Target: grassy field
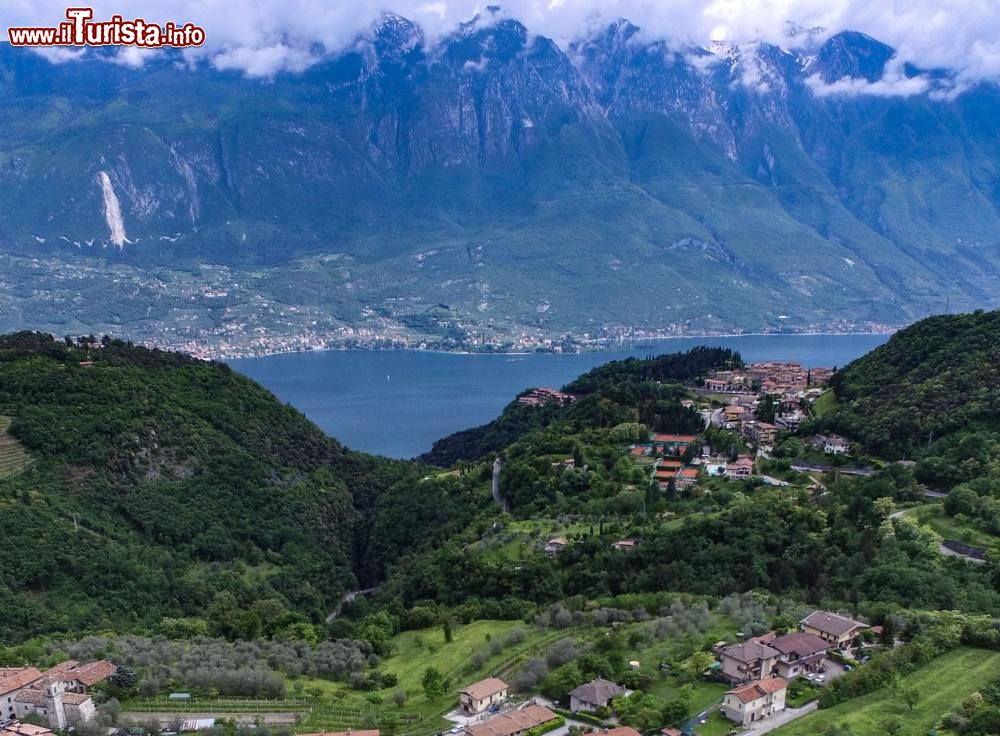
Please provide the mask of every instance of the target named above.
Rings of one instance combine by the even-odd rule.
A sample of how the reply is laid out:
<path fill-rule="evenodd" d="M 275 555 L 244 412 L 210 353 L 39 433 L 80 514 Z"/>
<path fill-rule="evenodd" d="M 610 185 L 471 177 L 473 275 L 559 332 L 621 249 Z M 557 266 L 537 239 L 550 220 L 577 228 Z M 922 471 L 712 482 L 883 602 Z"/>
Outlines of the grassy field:
<path fill-rule="evenodd" d="M 21 472 L 31 461 L 30 457 L 24 449 L 8 431 L 11 421 L 10 417 L 0 416 L 0 478 L 11 476 Z"/>
<path fill-rule="evenodd" d="M 375 692 L 352 690 L 346 683 L 311 677 L 288 678 L 287 698 L 278 700 L 226 698 L 180 702 L 162 699 L 136 700 L 123 703 L 123 710 L 135 713 L 218 713 L 236 715 L 258 715 L 263 713 L 294 712 L 302 715 L 296 730 L 308 732 L 376 728 L 391 729 L 401 736 L 426 736 L 453 726 L 442 717 L 457 706 L 456 691 L 463 686 L 492 675 L 508 678 L 525 659 L 542 653 L 558 640 L 576 635 L 573 629 L 549 630 L 526 625 L 518 621 L 483 620 L 453 627 L 452 642 L 446 642 L 441 627 L 399 633 L 392 641 L 392 655 L 383 660 L 380 669 L 397 675 L 398 685 Z M 445 695 L 430 699 L 423 693 L 422 678 L 427 667 L 438 668 L 447 682 Z M 516 627 L 524 632 L 524 640 L 492 652 L 489 644 L 500 642 Z M 393 697 L 398 689 L 407 695 L 403 707 L 395 705 Z M 475 667 L 472 660 L 476 652 L 483 652 L 488 656 L 481 666 Z"/>
<path fill-rule="evenodd" d="M 383 661 L 382 669 L 398 676 L 398 685 L 375 693 L 363 693 L 350 689 L 346 684 L 315 678 L 299 678 L 303 692 L 317 687 L 322 692 L 301 725 L 303 731 L 338 730 L 384 725 L 387 718 L 400 720 L 399 731 L 406 734 L 433 733 L 451 725 L 442 716 L 457 705 L 456 690 L 465 685 L 491 675 L 508 676 L 511 669 L 528 657 L 541 652 L 557 640 L 572 635 L 569 630 L 553 631 L 529 626 L 517 621 L 482 620 L 454 628 L 452 642 L 445 643 L 442 627 L 400 633 L 392 641 L 392 655 Z M 427 667 L 437 668 L 448 682 L 448 690 L 443 697 L 429 699 L 424 695 L 421 681 Z M 525 631 L 524 642 L 506 647 L 496 655 L 490 653 L 487 633 L 493 642 L 501 641 L 515 627 Z M 406 704 L 400 709 L 393 704 L 393 695 L 398 688 L 407 694 Z M 480 650 L 490 655 L 481 667 L 474 667 L 471 659 Z M 379 698 L 382 703 L 372 704 L 367 697 Z"/>
<path fill-rule="evenodd" d="M 727 736 L 732 730 L 738 730 L 737 725 L 727 719 L 717 710 L 713 710 L 709 715 L 705 724 L 701 725 L 697 725 L 694 729 L 696 736 Z"/>
<path fill-rule="evenodd" d="M 902 726 L 898 736 L 925 736 L 944 714 L 981 686 L 1000 675 L 1000 652 L 968 648 L 960 648 L 937 659 L 901 680 L 903 687 L 916 689 L 922 696 L 912 711 L 897 700 L 889 689 L 885 688 L 830 708 L 817 711 L 775 731 L 778 736 L 813 736 L 820 733 L 831 724 L 846 724 L 851 727 L 853 736 L 883 736 L 885 730 L 882 724 L 889 719 L 898 720 Z"/>
<path fill-rule="evenodd" d="M 728 688 L 724 683 L 699 681 L 693 683 L 690 707 L 690 712 L 701 712 L 721 699 Z M 673 676 L 657 681 L 649 690 L 650 694 L 665 701 L 680 695 L 681 686 Z"/>
<path fill-rule="evenodd" d="M 487 559 L 497 562 L 520 562 L 538 553 L 548 540 L 558 536 L 569 537 L 573 535 L 587 535 L 595 525 L 590 523 L 561 523 L 553 519 L 512 521 L 498 538 L 489 538 L 477 543 Z M 503 541 L 511 536 L 509 540 Z"/>
<path fill-rule="evenodd" d="M 837 402 L 836 397 L 832 390 L 827 390 L 819 396 L 813 404 L 812 409 L 815 416 L 821 417 L 833 411 L 836 407 Z"/>

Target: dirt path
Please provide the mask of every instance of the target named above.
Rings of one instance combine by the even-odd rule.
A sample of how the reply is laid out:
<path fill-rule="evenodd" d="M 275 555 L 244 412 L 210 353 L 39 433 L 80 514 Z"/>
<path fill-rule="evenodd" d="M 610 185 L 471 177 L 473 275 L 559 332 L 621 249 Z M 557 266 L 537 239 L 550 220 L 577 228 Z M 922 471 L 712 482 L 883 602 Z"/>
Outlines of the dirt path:
<path fill-rule="evenodd" d="M 215 713 L 211 712 L 195 713 L 160 712 L 131 712 L 122 712 L 121 718 L 127 721 L 137 723 L 147 722 L 154 718 L 162 725 L 176 719 L 183 720 L 206 719 L 213 718 L 217 720 L 231 719 L 238 723 L 255 723 L 258 718 L 266 725 L 295 725 L 299 714 L 294 712 L 240 713 L 225 712 Z"/>

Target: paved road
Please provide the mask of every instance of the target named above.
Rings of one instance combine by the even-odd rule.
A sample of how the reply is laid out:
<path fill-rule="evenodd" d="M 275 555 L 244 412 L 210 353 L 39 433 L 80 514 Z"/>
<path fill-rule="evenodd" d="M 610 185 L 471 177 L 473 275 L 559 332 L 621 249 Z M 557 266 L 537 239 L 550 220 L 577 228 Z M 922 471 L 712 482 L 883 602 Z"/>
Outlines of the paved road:
<path fill-rule="evenodd" d="M 942 542 L 939 546 L 939 550 L 941 553 L 946 555 L 960 557 L 968 561 L 980 564 L 985 563 L 986 559 L 969 555 L 968 555 L 948 547 Z"/>
<path fill-rule="evenodd" d="M 756 722 L 748 730 L 742 733 L 756 735 L 765 734 L 810 713 L 814 712 L 818 707 L 818 702 L 814 701 L 799 708 L 791 708 L 764 720 Z"/>
<path fill-rule="evenodd" d="M 984 558 L 975 557 L 947 547 L 944 543 L 939 543 L 939 552 L 945 555 L 960 557 L 968 561 L 980 564 L 985 562 Z M 896 519 L 900 518 L 905 514 L 916 509 L 914 508 L 897 511 L 891 514 L 890 518 Z"/>

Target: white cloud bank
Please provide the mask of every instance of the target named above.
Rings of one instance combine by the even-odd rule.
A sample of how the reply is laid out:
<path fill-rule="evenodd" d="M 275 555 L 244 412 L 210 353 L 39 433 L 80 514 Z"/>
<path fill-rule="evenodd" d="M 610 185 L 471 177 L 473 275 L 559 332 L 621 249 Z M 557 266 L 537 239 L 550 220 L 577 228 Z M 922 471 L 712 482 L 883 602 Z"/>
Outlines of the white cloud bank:
<path fill-rule="evenodd" d="M 502 3 L 507 13 L 522 20 L 533 32 L 547 35 L 563 45 L 623 16 L 642 28 L 647 39 L 703 45 L 712 40 L 784 42 L 788 21 L 807 28 L 822 26 L 827 35 L 844 30 L 860 30 L 897 48 L 898 58 L 926 68 L 944 67 L 956 70 L 956 86 L 984 79 L 1000 80 L 1000 4 L 995 0 L 847 0 L 509 0 Z M 472 0 L 126 0 L 94 0 L 95 18 L 105 19 L 116 13 L 157 22 L 189 21 L 206 28 L 208 43 L 199 55 L 208 55 L 216 66 L 264 78 L 282 71 L 301 71 L 325 56 L 347 48 L 385 12 L 395 12 L 417 22 L 431 39 L 448 32 L 492 3 Z M 65 0 L 4 0 L 4 19 L 8 25 L 52 25 L 64 18 Z M 842 80 L 830 85 L 813 84 L 818 94 L 913 94 L 921 82 L 899 78 L 870 85 L 853 80 Z M 125 53 L 119 61 L 134 66 L 141 65 L 141 57 Z M 66 60 L 65 53 L 53 60 Z"/>

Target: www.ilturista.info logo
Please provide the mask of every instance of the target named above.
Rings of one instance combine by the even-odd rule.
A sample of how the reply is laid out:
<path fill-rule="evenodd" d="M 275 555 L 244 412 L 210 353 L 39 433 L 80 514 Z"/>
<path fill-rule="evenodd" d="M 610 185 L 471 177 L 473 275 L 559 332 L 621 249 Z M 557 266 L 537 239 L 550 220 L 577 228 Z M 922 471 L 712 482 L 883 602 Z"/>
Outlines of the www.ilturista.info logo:
<path fill-rule="evenodd" d="M 7 30 L 11 46 L 133 46 L 150 48 L 169 47 L 198 47 L 205 42 L 205 29 L 190 23 L 180 25 L 168 21 L 162 26 L 139 18 L 128 20 L 119 15 L 113 15 L 109 21 L 93 22 L 93 8 L 67 8 L 65 13 L 67 20 L 54 27 L 11 27 Z"/>

